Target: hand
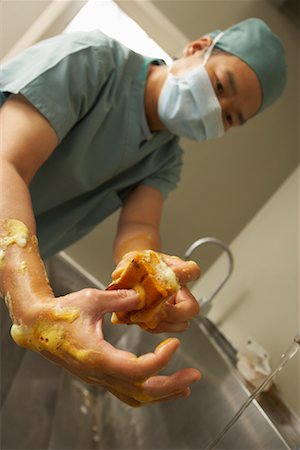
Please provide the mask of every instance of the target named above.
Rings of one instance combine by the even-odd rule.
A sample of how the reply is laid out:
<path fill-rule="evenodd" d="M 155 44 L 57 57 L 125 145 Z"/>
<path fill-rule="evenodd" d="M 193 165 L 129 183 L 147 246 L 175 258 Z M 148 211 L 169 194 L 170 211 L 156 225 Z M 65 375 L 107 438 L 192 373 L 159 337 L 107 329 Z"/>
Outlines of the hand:
<path fill-rule="evenodd" d="M 191 320 L 199 314 L 200 307 L 196 299 L 187 288 L 181 288 L 178 292 L 169 298 L 164 304 L 158 314 L 159 321 L 157 326 L 153 329 L 142 327 L 149 332 L 154 334 L 163 332 L 174 333 L 185 331 L 189 326 L 189 321 Z"/>
<path fill-rule="evenodd" d="M 196 299 L 186 287 L 182 287 L 176 295 L 172 295 L 169 299 L 164 301 L 159 307 L 152 311 L 151 321 L 151 325 L 144 323 L 139 324 L 142 328 L 152 333 L 169 332 L 178 332 L 186 330 L 188 328 L 190 320 L 199 314 L 199 305 Z M 200 275 L 200 267 L 193 261 L 185 261 L 175 256 L 171 256 L 159 253 L 161 259 L 172 269 L 175 274 L 180 286 L 185 286 L 187 282 L 197 280 Z M 112 279 L 117 279 L 135 256 L 140 252 L 138 251 L 131 251 L 124 255 L 114 271 L 112 275 Z"/>
<path fill-rule="evenodd" d="M 197 301 L 188 288 L 182 287 L 178 292 L 167 300 L 160 312 L 160 319 L 159 323 L 155 329 L 148 329 L 146 330 L 152 333 L 171 332 L 180 332 L 186 330 L 189 325 L 189 321 L 198 315 L 200 308 Z M 186 261 L 179 258 L 179 257 L 162 254 L 162 257 L 164 261 L 175 273 L 180 285 L 183 286 L 188 282 L 197 280 L 200 276 L 200 267 L 193 261 Z"/>
<path fill-rule="evenodd" d="M 196 370 L 191 368 L 178 371 L 168 376 L 155 375 L 166 366 L 179 345 L 179 339 L 169 339 L 157 346 L 153 353 L 144 354 L 138 357 L 132 353 L 116 349 L 104 339 L 102 327 L 105 313 L 113 311 L 128 311 L 136 308 L 138 304 L 138 296 L 133 290 L 103 291 L 92 289 L 85 289 L 62 297 L 45 300 L 36 313 L 36 320 L 26 325 L 17 324 L 13 325 L 11 332 L 13 338 L 18 344 L 40 352 L 43 356 L 79 377 L 86 382 L 101 386 L 107 389 L 122 401 L 132 406 L 140 406 L 144 404 L 184 397 L 190 394 L 189 385 L 200 379 L 200 373 Z"/>

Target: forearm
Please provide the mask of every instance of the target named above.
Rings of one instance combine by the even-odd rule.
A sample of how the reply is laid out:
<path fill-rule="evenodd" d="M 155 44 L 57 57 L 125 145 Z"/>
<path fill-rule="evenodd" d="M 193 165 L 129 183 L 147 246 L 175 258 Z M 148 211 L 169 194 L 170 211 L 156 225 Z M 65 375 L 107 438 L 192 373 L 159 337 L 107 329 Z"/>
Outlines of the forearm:
<path fill-rule="evenodd" d="M 0 294 L 4 299 L 12 319 L 13 323 L 30 325 L 40 307 L 41 303 L 47 299 L 53 298 L 53 294 L 47 278 L 44 266 L 39 255 L 37 237 L 32 234 L 24 223 L 14 219 L 7 219 L 0 222 Z"/>
<path fill-rule="evenodd" d="M 124 206 L 120 215 L 117 234 L 114 244 L 113 254 L 115 263 L 118 263 L 123 256 L 130 251 L 150 249 L 155 250 L 160 250 L 161 246 L 160 234 L 159 229 L 163 203 L 162 197 L 159 191 L 151 186 L 141 185 L 132 192 Z"/>
<path fill-rule="evenodd" d="M 137 250 L 141 250 L 150 249 L 158 251 L 161 249 L 161 243 L 159 230 L 156 227 L 146 224 L 131 222 L 124 224 L 119 229 L 114 243 L 114 247 L 113 254 L 115 263 L 117 264 L 125 254 L 131 251 Z"/>
<path fill-rule="evenodd" d="M 54 297 L 48 282 L 44 267 L 39 255 L 37 239 L 35 235 L 35 222 L 31 204 L 30 194 L 26 185 L 21 177 L 13 167 L 5 161 L 1 161 L 1 183 L 3 187 L 1 191 L 0 204 L 1 215 L 0 220 L 0 295 L 4 298 L 13 322 L 18 324 L 30 321 L 37 306 L 43 298 Z"/>

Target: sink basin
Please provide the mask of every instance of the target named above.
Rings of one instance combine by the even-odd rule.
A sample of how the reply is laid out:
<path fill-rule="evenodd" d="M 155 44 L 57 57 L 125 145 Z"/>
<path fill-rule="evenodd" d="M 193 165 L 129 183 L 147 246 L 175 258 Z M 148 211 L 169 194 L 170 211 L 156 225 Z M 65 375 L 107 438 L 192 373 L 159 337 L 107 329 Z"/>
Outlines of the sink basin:
<path fill-rule="evenodd" d="M 5 388 L 2 397 L 2 449 L 168 449 L 205 449 L 230 420 L 249 395 L 230 359 L 216 339 L 212 337 L 205 319 L 192 321 L 190 328 L 184 333 L 177 335 L 181 342 L 181 347 L 174 356 L 165 374 L 184 367 L 194 367 L 200 370 L 203 376 L 201 381 L 192 386 L 192 395 L 187 399 L 180 399 L 170 402 L 149 405 L 136 409 L 122 403 L 106 391 L 86 384 L 32 352 L 17 348 L 7 335 L 9 316 L 3 312 L 2 317 L 5 349 L 2 353 L 2 384 Z M 258 403 L 254 401 L 219 443 L 216 448 L 229 449 L 285 449 L 291 447 Z M 48 266 L 48 270 L 52 285 L 58 295 L 85 287 L 101 287 L 101 285 L 63 254 L 53 258 Z M 111 325 L 105 320 L 105 334 L 107 339 L 118 347 L 140 354 L 150 351 L 168 335 L 151 335 L 135 326 Z"/>

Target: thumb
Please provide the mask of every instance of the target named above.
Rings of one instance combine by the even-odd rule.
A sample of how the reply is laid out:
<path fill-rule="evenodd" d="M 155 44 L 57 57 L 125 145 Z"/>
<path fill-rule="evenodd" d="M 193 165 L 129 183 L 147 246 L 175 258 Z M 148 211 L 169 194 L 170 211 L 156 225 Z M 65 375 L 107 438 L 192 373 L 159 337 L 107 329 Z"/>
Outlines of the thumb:
<path fill-rule="evenodd" d="M 105 312 L 124 312 L 134 310 L 138 308 L 140 301 L 138 293 L 132 289 L 119 289 L 117 290 L 103 291 L 102 305 Z"/>

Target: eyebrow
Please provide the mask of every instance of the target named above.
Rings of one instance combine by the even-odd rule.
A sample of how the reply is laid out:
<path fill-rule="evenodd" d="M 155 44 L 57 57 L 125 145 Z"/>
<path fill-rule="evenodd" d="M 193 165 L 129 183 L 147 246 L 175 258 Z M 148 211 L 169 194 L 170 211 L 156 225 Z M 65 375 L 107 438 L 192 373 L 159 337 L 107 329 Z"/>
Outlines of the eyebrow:
<path fill-rule="evenodd" d="M 238 94 L 238 90 L 236 85 L 235 78 L 233 74 L 230 70 L 227 70 L 226 73 L 227 78 L 230 86 L 230 88 L 233 94 Z M 246 123 L 246 120 L 241 112 L 238 112 L 239 125 L 241 126 L 242 125 Z"/>

